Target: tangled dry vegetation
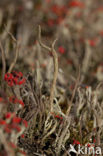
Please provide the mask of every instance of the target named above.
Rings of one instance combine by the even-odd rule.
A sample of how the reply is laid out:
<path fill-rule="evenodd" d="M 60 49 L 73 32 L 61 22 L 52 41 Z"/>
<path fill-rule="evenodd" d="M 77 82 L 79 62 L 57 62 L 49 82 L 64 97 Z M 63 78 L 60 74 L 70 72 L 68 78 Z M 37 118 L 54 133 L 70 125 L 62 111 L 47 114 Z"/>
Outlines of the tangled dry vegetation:
<path fill-rule="evenodd" d="M 102 148 L 103 136 L 103 58 L 102 52 L 103 48 L 102 46 L 103 38 L 103 14 L 102 1 L 92 0 L 86 0 L 74 8 L 74 6 L 70 7 L 71 1 L 64 1 L 60 0 L 59 4 L 55 0 L 56 6 L 53 10 L 54 3 L 52 3 L 34 1 L 19 2 L 15 5 L 16 2 L 8 3 L 11 1 L 8 0 L 5 9 L 1 9 L 6 4 L 1 2 L 0 13 L 0 60 L 1 58 L 0 78 L 1 82 L 0 87 L 0 156 L 20 156 L 24 155 L 31 156 L 64 156 L 73 155 L 68 153 L 70 146 L 74 140 L 78 140 L 83 145 L 87 144 L 91 138 L 95 141 L 95 146 L 98 146 Z M 61 6 L 65 6 L 65 9 L 59 10 Z M 37 28 L 39 24 L 43 27 L 41 33 L 41 27 Z M 22 11 L 20 15 L 19 11 Z M 36 9 L 34 13 L 34 8 Z"/>

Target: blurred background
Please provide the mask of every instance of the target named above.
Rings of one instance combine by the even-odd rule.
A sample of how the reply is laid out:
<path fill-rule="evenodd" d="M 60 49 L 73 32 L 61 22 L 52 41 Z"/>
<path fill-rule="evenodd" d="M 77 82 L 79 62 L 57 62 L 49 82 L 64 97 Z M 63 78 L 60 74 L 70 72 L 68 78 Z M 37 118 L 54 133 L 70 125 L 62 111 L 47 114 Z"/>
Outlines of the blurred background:
<path fill-rule="evenodd" d="M 59 60 L 59 73 L 64 75 L 65 79 L 64 84 L 73 84 L 77 76 L 77 72 L 79 64 L 81 67 L 81 82 L 85 85 L 92 85 L 94 88 L 103 78 L 103 1 L 101 0 L 58 0 L 0 0 L 0 39 L 2 42 L 6 56 L 8 67 L 15 56 L 15 48 L 12 42 L 12 38 L 8 35 L 7 31 L 13 34 L 16 39 L 20 41 L 21 46 L 19 54 L 18 62 L 16 65 L 16 70 L 20 69 L 24 72 L 30 71 L 34 71 L 36 67 L 36 62 L 39 61 L 40 67 L 44 70 L 50 61 L 52 56 L 38 45 L 38 25 L 41 25 L 42 31 L 42 42 L 49 46 L 53 41 L 56 37 L 58 40 L 55 47 L 58 54 Z"/>

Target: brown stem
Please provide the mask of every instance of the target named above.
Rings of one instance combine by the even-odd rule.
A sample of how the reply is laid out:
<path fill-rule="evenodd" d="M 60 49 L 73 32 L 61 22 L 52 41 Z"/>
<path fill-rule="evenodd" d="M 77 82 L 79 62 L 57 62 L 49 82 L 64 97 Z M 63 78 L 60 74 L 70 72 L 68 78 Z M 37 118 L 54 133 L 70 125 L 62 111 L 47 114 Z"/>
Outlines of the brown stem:
<path fill-rule="evenodd" d="M 51 46 L 52 47 L 49 47 L 42 43 L 41 38 L 41 28 L 39 25 L 39 30 L 38 39 L 40 46 L 44 48 L 50 52 L 52 52 L 53 57 L 54 69 L 54 73 L 52 85 L 50 91 L 50 108 L 52 109 L 50 109 L 52 112 L 53 106 L 54 92 L 55 92 L 56 84 L 58 73 L 58 57 L 56 52 L 54 48 L 55 44 L 57 40 L 58 39 L 54 40 L 54 41 Z"/>
<path fill-rule="evenodd" d="M 0 41 L 0 46 L 2 59 L 2 71 L 1 82 L 2 88 L 4 91 L 4 78 L 6 71 L 6 66 L 5 53 L 2 46 L 1 42 Z"/>
<path fill-rule="evenodd" d="M 6 25 L 4 25 L 5 27 L 5 29 L 8 34 L 9 36 L 10 34 L 10 36 L 14 42 L 15 44 L 16 42 L 16 48 L 15 55 L 14 59 L 9 68 L 8 72 L 9 72 L 10 74 L 13 69 L 17 61 L 19 53 L 19 47 L 20 47 L 19 43 L 13 35 L 12 33 L 7 30 Z"/>
<path fill-rule="evenodd" d="M 70 102 L 68 106 L 68 108 L 66 114 L 68 116 L 70 112 L 72 105 L 73 100 L 76 92 L 76 90 L 78 86 L 80 78 L 80 66 L 79 68 L 78 75 L 75 85 L 72 95 Z"/>
<path fill-rule="evenodd" d="M 13 69 L 17 61 L 19 53 L 19 43 L 17 43 L 16 46 L 15 57 L 9 68 L 8 72 L 9 72 L 10 74 Z"/>

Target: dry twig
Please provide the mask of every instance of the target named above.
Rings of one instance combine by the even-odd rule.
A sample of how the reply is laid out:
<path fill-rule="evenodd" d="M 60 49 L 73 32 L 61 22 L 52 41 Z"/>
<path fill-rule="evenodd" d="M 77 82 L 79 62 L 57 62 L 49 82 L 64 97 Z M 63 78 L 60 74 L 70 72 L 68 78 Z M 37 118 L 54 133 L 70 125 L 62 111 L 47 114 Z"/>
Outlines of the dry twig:
<path fill-rule="evenodd" d="M 17 60 L 19 53 L 19 47 L 20 47 L 18 42 L 17 41 L 16 46 L 15 57 L 9 68 L 8 72 L 9 72 L 10 74 L 13 69 L 17 61 Z"/>
<path fill-rule="evenodd" d="M 79 68 L 78 75 L 75 85 L 72 95 L 70 102 L 68 106 L 68 108 L 66 114 L 68 117 L 72 106 L 72 104 L 76 91 L 77 88 L 79 83 L 80 77 L 80 66 Z"/>
<path fill-rule="evenodd" d="M 51 48 L 42 43 L 41 38 L 41 28 L 39 25 L 39 30 L 38 39 L 40 46 L 44 48 L 50 52 L 52 52 L 54 65 L 54 72 L 53 81 L 50 92 L 50 104 L 51 112 L 53 110 L 53 106 L 51 105 L 53 105 L 53 101 L 54 95 L 56 84 L 58 73 L 58 57 L 56 52 L 54 48 L 55 44 L 57 40 L 58 39 L 54 40 L 54 41 L 51 46 Z"/>
<path fill-rule="evenodd" d="M 17 61 L 17 60 L 19 53 L 19 46 L 20 48 L 19 43 L 16 39 L 12 34 L 12 33 L 7 30 L 6 25 L 5 28 L 6 31 L 10 36 L 14 42 L 15 44 L 16 42 L 16 48 L 15 55 L 14 59 L 9 68 L 8 72 L 9 72 L 10 74 L 13 69 Z"/>
<path fill-rule="evenodd" d="M 2 56 L 1 54 L 2 58 L 2 76 L 1 81 L 2 83 L 1 82 L 2 88 L 3 90 L 4 88 L 4 78 L 6 71 L 6 66 L 5 53 L 2 46 L 2 43 L 0 41 L 0 46 L 1 52 Z"/>

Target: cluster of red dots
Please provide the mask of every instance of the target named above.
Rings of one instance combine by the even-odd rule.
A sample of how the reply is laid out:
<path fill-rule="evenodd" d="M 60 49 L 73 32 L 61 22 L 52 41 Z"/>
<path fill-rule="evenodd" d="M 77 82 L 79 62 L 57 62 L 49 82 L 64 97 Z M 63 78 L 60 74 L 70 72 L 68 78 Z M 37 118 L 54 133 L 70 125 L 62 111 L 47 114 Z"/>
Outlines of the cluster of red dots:
<path fill-rule="evenodd" d="M 63 117 L 59 115 L 57 115 L 53 112 L 50 113 L 55 117 L 53 118 L 56 118 L 62 121 L 63 119 Z"/>
<path fill-rule="evenodd" d="M 15 96 L 11 96 L 10 98 L 9 96 L 9 102 L 14 103 L 12 104 L 17 104 L 17 103 L 23 106 L 24 108 L 24 102 L 16 97 Z"/>
<path fill-rule="evenodd" d="M 5 133 L 9 135 L 13 133 L 13 132 L 18 133 L 23 131 L 21 130 L 28 127 L 28 122 L 26 120 L 16 116 L 15 112 L 8 112 L 4 114 L 0 119 L 0 128 L 2 128 L 4 133 Z M 10 98 L 9 96 L 9 101 L 13 103 L 13 104 L 17 104 L 18 103 L 22 105 L 23 107 L 24 105 L 23 101 L 13 96 L 11 96 Z M 17 148 L 17 147 L 14 142 L 8 142 L 8 145 L 15 149 Z M 24 154 L 22 155 L 26 155 L 26 153 L 24 151 L 20 150 L 17 152 Z M 0 97 L 0 101 L 1 103 L 5 102 L 4 98 Z M 21 138 L 23 138 L 26 136 L 23 134 L 22 133 Z"/>
<path fill-rule="evenodd" d="M 11 73 L 6 73 L 4 77 L 4 79 L 7 83 L 9 86 L 20 85 L 24 84 L 26 81 L 26 79 L 24 78 L 22 73 L 20 72 L 14 71 Z"/>
<path fill-rule="evenodd" d="M 77 7 L 84 8 L 85 7 L 84 3 L 78 0 L 74 0 L 69 3 L 69 7 Z"/>
<path fill-rule="evenodd" d="M 74 139 L 73 144 L 74 145 L 82 145 L 79 141 Z M 94 138 L 92 145 L 89 143 L 87 145 L 88 147 L 95 146 L 96 140 Z"/>
<path fill-rule="evenodd" d="M 0 119 L 0 126 L 3 125 L 1 126 L 5 126 L 3 127 L 5 132 L 7 133 L 11 133 L 13 131 L 11 130 L 16 130 L 18 132 L 22 131 L 21 130 L 21 126 L 24 125 L 26 129 L 28 125 L 27 121 L 21 118 L 16 116 L 15 113 L 8 112 L 4 115 L 3 119 Z M 8 121 L 9 118 L 9 123 Z"/>
<path fill-rule="evenodd" d="M 80 142 L 78 140 L 74 140 L 73 143 L 73 145 L 80 145 Z"/>

